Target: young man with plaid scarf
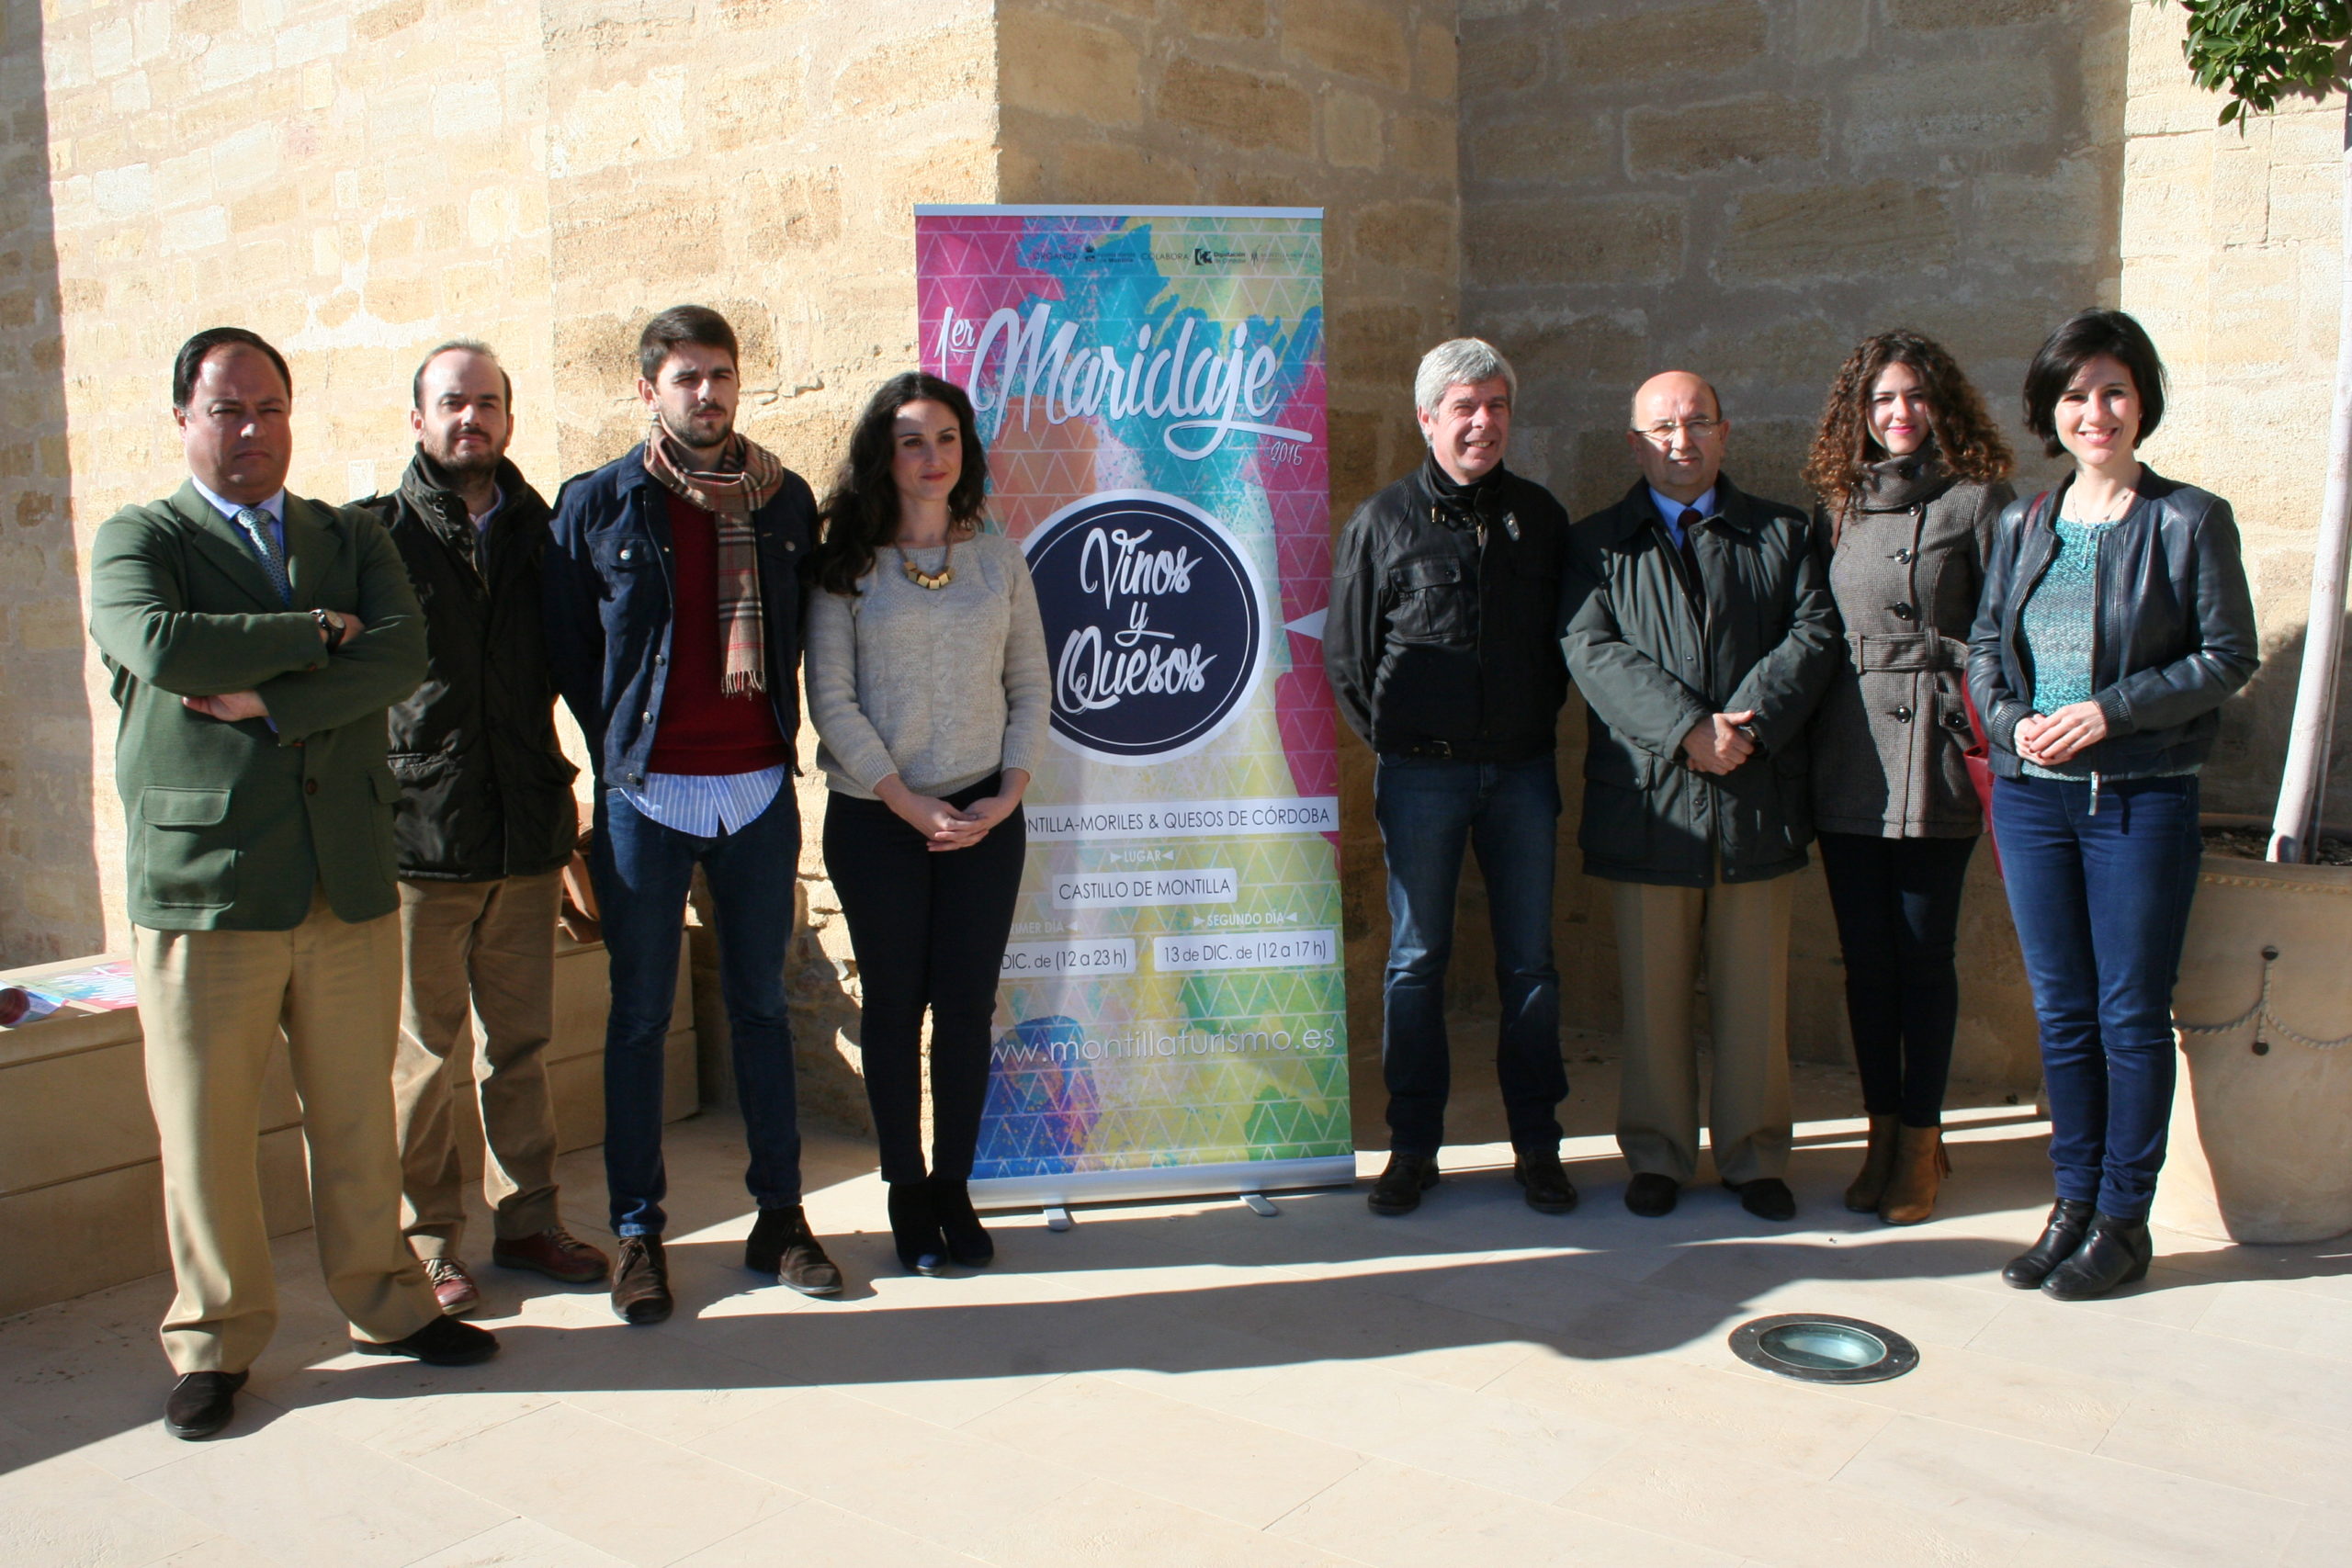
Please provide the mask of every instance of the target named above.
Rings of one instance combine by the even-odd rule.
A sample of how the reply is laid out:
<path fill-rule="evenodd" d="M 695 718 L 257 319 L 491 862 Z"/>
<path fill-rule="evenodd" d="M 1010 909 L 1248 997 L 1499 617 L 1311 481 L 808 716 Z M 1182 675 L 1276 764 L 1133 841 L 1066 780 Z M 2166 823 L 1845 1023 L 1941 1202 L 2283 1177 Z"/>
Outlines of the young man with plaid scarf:
<path fill-rule="evenodd" d="M 688 304 L 656 315 L 640 333 L 639 389 L 650 423 L 646 440 L 612 464 L 568 482 L 559 498 L 545 569 L 548 644 L 558 686 L 589 739 L 596 776 L 593 869 L 609 962 L 612 1000 L 606 1033 L 605 1155 L 612 1227 L 621 1245 L 611 1284 L 614 1310 L 629 1324 L 662 1322 L 673 1309 L 663 1246 L 662 1069 L 689 882 L 701 865 L 720 928 L 721 986 L 750 1155 L 746 1181 L 759 1210 L 744 1264 L 808 1295 L 837 1294 L 842 1277 L 809 1231 L 802 1211 L 793 1056 L 783 983 L 801 829 L 790 780 L 798 716 L 800 570 L 812 545 L 814 502 L 806 481 L 732 428 L 740 389 L 736 335 L 718 312 Z"/>

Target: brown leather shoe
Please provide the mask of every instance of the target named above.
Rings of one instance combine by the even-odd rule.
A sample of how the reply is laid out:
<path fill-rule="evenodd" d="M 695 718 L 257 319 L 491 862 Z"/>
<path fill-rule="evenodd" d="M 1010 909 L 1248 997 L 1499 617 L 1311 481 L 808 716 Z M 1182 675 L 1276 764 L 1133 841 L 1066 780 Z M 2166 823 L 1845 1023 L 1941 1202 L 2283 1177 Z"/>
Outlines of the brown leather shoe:
<path fill-rule="evenodd" d="M 618 1259 L 612 1274 L 611 1301 L 616 1314 L 630 1325 L 658 1324 L 670 1317 L 674 1304 L 667 1279 L 666 1261 L 662 1240 L 658 1235 L 631 1235 L 621 1238 Z"/>
<path fill-rule="evenodd" d="M 423 1266 L 442 1314 L 448 1316 L 459 1316 L 481 1304 L 481 1297 L 478 1285 L 461 1261 L 452 1256 L 425 1259 Z"/>
<path fill-rule="evenodd" d="M 1868 1143 L 1861 1169 L 1845 1192 L 1844 1205 L 1849 1212 L 1868 1213 L 1877 1212 L 1894 1164 L 1899 1120 L 1896 1115 L 1869 1115 Z"/>
<path fill-rule="evenodd" d="M 1906 1225 L 1921 1223 L 1932 1217 L 1942 1179 L 1950 1174 L 1950 1160 L 1942 1143 L 1940 1127 L 1917 1128 L 1903 1126 L 1900 1131 L 1894 1166 L 1878 1211 L 1882 1220 L 1888 1224 Z"/>
<path fill-rule="evenodd" d="M 565 1284 L 583 1284 L 605 1279 L 610 1267 L 604 1252 L 575 1238 L 559 1225 L 522 1238 L 498 1240 L 493 1247 L 492 1262 L 503 1268 L 532 1270 Z"/>

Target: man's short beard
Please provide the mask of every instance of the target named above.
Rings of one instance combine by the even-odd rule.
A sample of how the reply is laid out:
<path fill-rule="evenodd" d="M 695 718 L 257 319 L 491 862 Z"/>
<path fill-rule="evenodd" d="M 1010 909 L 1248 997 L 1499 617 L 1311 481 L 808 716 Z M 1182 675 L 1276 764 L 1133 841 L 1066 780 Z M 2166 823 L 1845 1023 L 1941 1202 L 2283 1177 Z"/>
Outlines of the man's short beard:
<path fill-rule="evenodd" d="M 708 441 L 699 441 L 673 423 L 667 410 L 657 410 L 657 420 L 665 434 L 681 446 L 696 450 L 709 450 L 725 445 L 731 435 L 731 414 L 726 417 L 716 435 Z"/>
<path fill-rule="evenodd" d="M 433 442 L 425 442 L 425 453 L 450 477 L 462 481 L 493 475 L 503 460 L 503 454 L 485 445 L 480 456 L 459 457 L 447 447 Z"/>

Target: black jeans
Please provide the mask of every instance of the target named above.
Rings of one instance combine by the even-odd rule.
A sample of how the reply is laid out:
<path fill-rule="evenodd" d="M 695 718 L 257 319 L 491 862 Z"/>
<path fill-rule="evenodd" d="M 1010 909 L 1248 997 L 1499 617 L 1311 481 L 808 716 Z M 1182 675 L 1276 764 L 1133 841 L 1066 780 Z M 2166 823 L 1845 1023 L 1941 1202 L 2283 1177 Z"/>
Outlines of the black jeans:
<path fill-rule="evenodd" d="M 1872 1115 L 1898 1115 L 1905 1126 L 1939 1127 L 1957 1020 L 1956 933 L 1967 867 L 1976 838 L 1894 839 L 1824 831 L 1817 837 L 1843 950 L 1849 1013 L 1866 1111 Z"/>
<path fill-rule="evenodd" d="M 1025 860 L 1025 821 L 1017 809 L 970 849 L 933 853 L 919 832 L 880 802 L 833 793 L 829 795 L 822 841 L 825 863 L 847 921 L 863 991 L 861 1041 L 865 1078 L 886 1182 L 919 1181 L 926 1173 L 921 1135 L 922 1027 L 926 1008 L 932 1014 L 931 1073 L 933 1138 L 930 1172 L 954 1181 L 970 1178 L 987 1093 L 995 996 Z M 944 798 L 958 808 L 998 792 L 995 775 Z"/>

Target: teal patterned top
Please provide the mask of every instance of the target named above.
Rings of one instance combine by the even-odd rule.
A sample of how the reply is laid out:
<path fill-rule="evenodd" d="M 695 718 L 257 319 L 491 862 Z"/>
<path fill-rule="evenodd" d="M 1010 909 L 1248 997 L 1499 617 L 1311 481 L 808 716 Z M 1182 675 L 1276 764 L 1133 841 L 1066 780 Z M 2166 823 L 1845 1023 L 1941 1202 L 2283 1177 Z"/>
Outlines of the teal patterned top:
<path fill-rule="evenodd" d="M 2092 699 L 2097 615 L 2097 567 L 2100 539 L 2116 523 L 2087 523 L 2061 516 L 2052 522 L 2059 547 L 2021 609 L 2020 628 L 2034 676 L 2029 699 L 2035 713 L 2046 716 L 2065 705 Z M 2088 780 L 2093 771 L 2079 756 L 2055 770 L 2019 758 L 2021 770 L 2030 777 Z M 2193 768 L 2110 777 L 2163 776 L 2197 772 Z"/>

